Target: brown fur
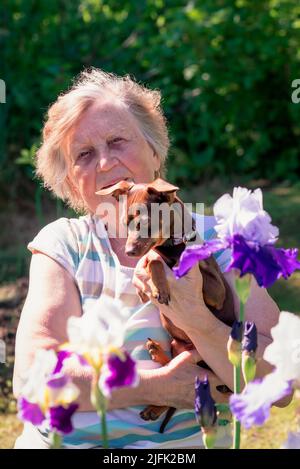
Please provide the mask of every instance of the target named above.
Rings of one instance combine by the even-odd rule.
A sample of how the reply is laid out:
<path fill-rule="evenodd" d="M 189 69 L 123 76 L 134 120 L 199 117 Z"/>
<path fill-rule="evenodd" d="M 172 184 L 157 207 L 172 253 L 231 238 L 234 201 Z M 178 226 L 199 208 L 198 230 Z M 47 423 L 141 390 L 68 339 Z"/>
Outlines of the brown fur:
<path fill-rule="evenodd" d="M 130 208 L 134 203 L 141 203 L 147 205 L 149 215 L 151 203 L 161 203 L 166 202 L 170 205 L 174 202 L 178 202 L 182 207 L 182 214 L 184 214 L 183 202 L 176 195 L 177 187 L 159 178 L 149 184 L 136 184 L 126 181 L 122 181 L 113 186 L 98 192 L 103 195 L 110 194 L 118 199 L 121 194 L 127 194 L 127 209 L 125 223 L 128 225 L 138 219 L 138 213 L 129 214 Z M 215 259 L 211 257 L 198 263 L 203 279 L 203 297 L 206 305 L 215 316 L 230 327 L 235 320 L 233 296 L 230 288 Z M 186 246 L 184 242 L 175 245 L 172 240 L 174 235 L 174 220 L 172 216 L 170 223 L 169 237 L 165 237 L 161 219 L 155 237 L 139 238 L 133 229 L 129 234 L 126 245 L 126 251 L 128 255 L 140 257 L 152 249 L 158 252 L 167 265 L 171 268 L 175 265 Z M 171 295 L 162 262 L 156 260 L 151 260 L 147 267 L 152 283 L 152 295 L 162 304 L 168 304 Z M 172 323 L 168 318 L 161 314 L 161 321 L 163 326 L 173 338 L 171 345 L 172 357 L 184 350 L 190 350 L 194 347 L 186 334 Z M 162 365 L 170 361 L 158 343 L 149 338 L 147 346 L 152 359 Z M 141 418 L 155 420 L 168 409 L 165 407 L 149 406 L 141 413 Z M 176 409 L 170 408 L 160 430 L 163 431 L 167 422 Z M 144 303 L 149 300 L 148 296 L 140 291 L 138 293 Z M 198 365 L 210 369 L 202 360 Z M 181 229 L 180 238 L 185 236 L 183 225 Z M 225 386 L 223 391 L 230 392 Z"/>

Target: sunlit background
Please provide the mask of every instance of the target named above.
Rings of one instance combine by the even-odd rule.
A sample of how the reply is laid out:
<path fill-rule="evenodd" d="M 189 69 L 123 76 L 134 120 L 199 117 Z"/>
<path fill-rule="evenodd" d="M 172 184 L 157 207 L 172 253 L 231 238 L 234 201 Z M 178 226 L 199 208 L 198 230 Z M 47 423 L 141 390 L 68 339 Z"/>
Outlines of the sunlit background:
<path fill-rule="evenodd" d="M 11 447 L 21 427 L 15 416 L 15 403 L 12 399 L 11 388 L 15 331 L 26 294 L 30 254 L 25 246 L 45 224 L 61 216 L 77 216 L 48 193 L 34 176 L 34 156 L 39 143 L 45 112 L 60 92 L 68 89 L 75 75 L 85 67 L 95 66 L 110 72 L 133 75 L 138 81 L 161 90 L 172 142 L 168 166 L 168 180 L 181 188 L 179 195 L 185 202 L 204 202 L 209 214 L 216 199 L 235 185 L 263 188 L 266 208 L 280 228 L 280 244 L 287 247 L 300 247 L 300 106 L 291 101 L 293 79 L 300 78 L 300 6 L 298 0 L 201 0 L 191 1 L 163 0 L 82 0 L 2 0 L 0 8 L 0 78 L 6 85 L 5 103 L 0 104 L 0 336 L 7 344 L 7 365 L 0 365 L 0 448 Z M 289 282 L 281 281 L 271 291 L 281 309 L 300 313 L 300 274 L 295 274 Z M 275 411 L 274 424 L 243 439 L 246 447 L 274 447 L 283 439 L 278 429 L 281 414 Z M 292 407 L 284 413 L 290 417 L 286 427 L 280 423 L 282 433 L 295 424 L 295 413 Z"/>

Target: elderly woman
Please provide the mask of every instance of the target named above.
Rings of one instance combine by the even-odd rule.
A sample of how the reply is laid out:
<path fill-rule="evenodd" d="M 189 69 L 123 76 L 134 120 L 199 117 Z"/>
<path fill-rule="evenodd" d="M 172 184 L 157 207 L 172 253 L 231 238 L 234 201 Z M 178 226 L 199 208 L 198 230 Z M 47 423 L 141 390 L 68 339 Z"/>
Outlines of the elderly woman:
<path fill-rule="evenodd" d="M 22 313 L 17 334 L 14 379 L 14 392 L 17 397 L 22 387 L 24 374 L 31 364 L 37 348 L 53 348 L 66 341 L 66 322 L 71 315 L 79 317 L 94 307 L 103 295 L 119 299 L 125 307 L 131 307 L 131 316 L 127 324 L 126 347 L 138 361 L 140 378 L 139 387 L 119 389 L 113 392 L 108 413 L 110 446 L 118 448 L 191 448 L 200 446 L 201 436 L 193 414 L 194 398 L 194 380 L 196 375 L 209 374 L 214 399 L 219 402 L 223 396 L 216 390 L 216 385 L 224 383 L 232 389 L 232 369 L 227 359 L 226 345 L 230 329 L 212 315 L 203 301 L 199 268 L 192 269 L 186 277 L 176 281 L 167 267 L 172 294 L 170 305 L 164 307 L 164 313 L 191 337 L 197 350 L 183 352 L 162 368 L 152 362 L 144 347 L 148 336 L 160 341 L 166 350 L 170 340 L 160 324 L 158 303 L 154 301 L 142 304 L 134 286 L 143 287 L 145 292 L 149 292 L 148 277 L 143 267 L 144 260 L 125 256 L 125 238 L 120 236 L 113 209 L 108 215 L 109 223 L 105 225 L 96 212 L 100 202 L 112 202 L 118 214 L 118 203 L 113 197 L 96 195 L 97 190 L 124 179 L 129 179 L 137 183 L 149 183 L 159 176 L 164 177 L 169 142 L 166 122 L 160 107 L 160 93 L 145 88 L 128 77 L 118 77 L 94 68 L 82 73 L 69 91 L 59 96 L 56 102 L 50 107 L 43 132 L 43 141 L 37 155 L 37 174 L 43 178 L 46 187 L 76 210 L 85 214 L 76 219 L 61 218 L 44 227 L 28 246 L 32 254 L 29 291 Z M 65 447 L 74 448 L 100 447 L 98 418 L 90 403 L 90 377 L 85 368 L 69 364 L 67 370 L 81 390 L 79 411 L 74 417 L 75 432 L 64 439 Z M 256 322 L 259 333 L 258 362 L 258 376 L 270 372 L 269 365 L 262 360 L 264 349 L 270 342 L 270 328 L 277 323 L 279 310 L 266 291 L 253 283 L 246 309 L 247 318 Z M 177 412 L 163 434 L 159 433 L 160 422 L 146 422 L 139 417 L 140 410 L 147 404 L 177 407 Z M 15 448 L 48 448 L 47 434 L 26 423 L 23 433 L 17 440 Z M 213 220 L 209 217 L 205 219 L 204 239 L 212 234 Z M 195 365 L 201 356 L 209 365 L 213 372 L 205 371 Z M 220 432 L 219 447 L 229 445 L 228 437 Z M 223 271 L 226 262 L 226 252 L 217 259 Z M 230 274 L 226 274 L 228 281 L 233 284 Z"/>

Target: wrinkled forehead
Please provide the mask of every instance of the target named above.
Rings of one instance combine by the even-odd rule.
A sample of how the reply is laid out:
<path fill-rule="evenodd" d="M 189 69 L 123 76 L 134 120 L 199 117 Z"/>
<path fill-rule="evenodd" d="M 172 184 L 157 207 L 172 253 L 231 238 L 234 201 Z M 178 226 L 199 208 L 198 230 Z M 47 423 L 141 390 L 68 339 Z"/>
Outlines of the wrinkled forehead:
<path fill-rule="evenodd" d="M 136 119 L 124 104 L 115 99 L 113 101 L 99 102 L 94 102 L 80 117 L 69 133 L 68 138 L 68 145 L 71 150 L 75 149 L 84 145 L 91 144 L 100 140 L 105 140 L 119 136 L 127 138 L 133 138 L 141 134 L 140 128 Z"/>

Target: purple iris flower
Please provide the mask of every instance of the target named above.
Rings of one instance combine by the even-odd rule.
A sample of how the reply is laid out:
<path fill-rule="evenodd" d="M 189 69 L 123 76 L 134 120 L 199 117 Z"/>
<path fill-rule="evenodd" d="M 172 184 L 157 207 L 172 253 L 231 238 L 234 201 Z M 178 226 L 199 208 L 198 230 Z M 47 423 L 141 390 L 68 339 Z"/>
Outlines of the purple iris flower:
<path fill-rule="evenodd" d="M 251 353 L 251 352 L 255 352 L 257 348 L 257 330 L 256 326 L 254 322 L 246 321 L 245 324 L 244 334 L 242 344 L 242 350 Z"/>
<path fill-rule="evenodd" d="M 175 274 L 176 280 L 187 274 L 190 269 L 198 262 L 209 257 L 216 252 L 224 249 L 224 243 L 222 240 L 215 238 L 217 239 L 210 240 L 206 242 L 202 245 L 193 245 L 186 247 L 180 258 L 178 267 L 175 267 L 172 269 Z"/>
<path fill-rule="evenodd" d="M 75 403 L 65 407 L 61 406 L 51 407 L 49 410 L 49 421 L 50 429 L 58 432 L 62 434 L 68 434 L 73 431 L 73 427 L 72 423 L 71 418 L 79 406 Z"/>
<path fill-rule="evenodd" d="M 212 397 L 210 391 L 210 386 L 207 375 L 203 381 L 198 377 L 196 377 L 195 382 L 195 411 L 196 417 L 198 422 L 202 428 L 209 428 L 214 426 L 217 420 L 217 416 L 215 402 Z"/>
<path fill-rule="evenodd" d="M 54 389 L 59 389 L 65 386 L 71 381 L 70 377 L 62 373 L 57 373 L 52 375 L 51 375 L 49 379 L 47 381 L 47 386 Z"/>
<path fill-rule="evenodd" d="M 230 398 L 230 407 L 232 412 L 237 419 L 247 429 L 255 425 L 263 425 L 268 418 L 269 417 L 271 405 L 283 397 L 288 395 L 291 393 L 292 389 L 291 383 L 281 379 L 279 375 L 274 372 L 261 379 L 249 382 L 242 394 L 233 394 Z"/>
<path fill-rule="evenodd" d="M 185 275 L 197 263 L 224 249 L 231 249 L 231 263 L 226 270 L 239 269 L 241 277 L 248 273 L 254 275 L 259 286 L 268 288 L 280 277 L 288 278 L 296 269 L 300 269 L 300 263 L 297 259 L 298 249 L 290 249 L 275 248 L 274 245 L 277 240 L 279 231 L 277 227 L 271 224 L 271 217 L 263 208 L 262 192 L 257 188 L 253 193 L 245 188 L 238 187 L 233 189 L 233 197 L 225 193 L 214 205 L 214 213 L 216 220 L 216 224 L 214 228 L 217 233 L 217 238 L 206 242 L 202 245 L 192 245 L 186 247 L 179 260 L 179 264 L 173 270 L 177 279 Z"/>
<path fill-rule="evenodd" d="M 226 271 L 235 268 L 240 270 L 242 276 L 249 273 L 255 276 L 258 286 L 268 288 L 278 279 L 282 276 L 287 279 L 296 269 L 300 269 L 300 263 L 297 259 L 298 249 L 288 249 L 276 248 L 270 244 L 262 246 L 258 244 L 244 239 L 242 235 L 234 234 L 232 239 L 226 241 L 218 239 L 210 240 L 202 245 L 195 245 L 187 247 L 180 257 L 178 266 L 173 268 L 173 270 L 177 279 L 185 275 L 195 264 L 204 259 L 219 251 L 230 247 L 232 251 L 232 257 L 231 262 Z"/>
<path fill-rule="evenodd" d="M 138 375 L 137 377 L 136 363 L 130 356 L 128 352 L 124 352 L 125 360 L 122 360 L 118 355 L 112 354 L 108 357 L 107 364 L 107 373 L 103 373 L 103 376 L 100 378 L 104 393 L 108 396 L 114 388 L 118 388 L 124 386 L 133 386 L 137 383 Z"/>
<path fill-rule="evenodd" d="M 21 396 L 18 400 L 18 411 L 19 409 L 18 417 L 23 421 L 28 421 L 30 422 L 34 425 L 40 425 L 44 421 L 45 417 L 39 405 L 35 403 L 32 403 L 25 398 Z"/>
<path fill-rule="evenodd" d="M 82 366 L 87 366 L 88 364 L 87 360 L 81 355 L 67 350 L 62 350 L 58 352 L 57 357 L 57 361 L 53 374 L 58 373 L 60 373 L 63 367 L 64 363 L 65 360 L 69 358 L 73 355 L 77 355 L 76 356 L 79 362 Z"/>
<path fill-rule="evenodd" d="M 63 365 L 63 360 L 71 355 L 67 352 L 60 352 L 57 360 L 54 352 L 50 350 L 48 351 L 43 351 L 43 355 L 37 355 L 32 368 L 32 372 L 24 388 L 24 394 L 18 398 L 19 418 L 24 421 L 29 421 L 34 425 L 39 426 L 44 423 L 48 425 L 51 431 L 56 430 L 63 434 L 72 432 L 71 417 L 79 406 L 74 402 L 77 398 L 80 390 L 73 384 L 69 376 L 60 371 Z"/>
<path fill-rule="evenodd" d="M 63 368 L 63 364 L 66 359 L 71 357 L 72 353 L 72 352 L 66 350 L 62 350 L 57 353 L 57 361 L 54 371 L 53 369 L 53 374 L 61 372 L 62 368 Z"/>
<path fill-rule="evenodd" d="M 232 329 L 230 333 L 230 337 L 234 340 L 238 342 L 240 342 L 242 341 L 243 333 L 243 322 L 235 320 L 233 324 Z"/>
<path fill-rule="evenodd" d="M 260 287 L 268 288 L 277 280 L 282 276 L 286 279 L 297 269 L 300 269 L 300 263 L 297 259 L 298 249 L 289 249 L 275 248 L 272 244 L 267 244 L 262 246 L 245 240 L 240 234 L 235 234 L 231 240 L 232 256 L 232 260 L 227 270 L 235 268 L 240 270 L 242 276 L 248 273 L 253 274 L 257 282 Z"/>

